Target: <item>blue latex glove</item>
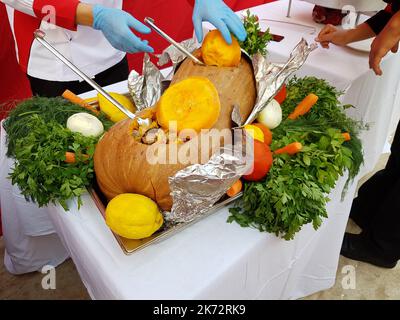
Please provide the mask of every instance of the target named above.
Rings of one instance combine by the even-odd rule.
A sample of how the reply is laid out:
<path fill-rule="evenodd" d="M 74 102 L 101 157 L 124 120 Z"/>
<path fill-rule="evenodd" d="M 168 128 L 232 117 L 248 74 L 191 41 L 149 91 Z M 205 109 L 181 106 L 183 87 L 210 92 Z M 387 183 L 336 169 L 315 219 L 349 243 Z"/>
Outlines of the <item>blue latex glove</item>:
<path fill-rule="evenodd" d="M 200 43 L 203 39 L 202 21 L 207 21 L 213 24 L 222 34 L 225 40 L 229 44 L 233 43 L 232 42 L 230 31 L 237 37 L 239 41 L 245 41 L 247 34 L 242 22 L 238 16 L 221 0 L 196 0 L 193 15 L 193 21 L 196 37 Z"/>
<path fill-rule="evenodd" d="M 145 52 L 154 52 L 153 48 L 149 46 L 147 40 L 142 40 L 133 33 L 131 29 L 143 34 L 147 34 L 151 32 L 149 28 L 128 13 L 122 10 L 114 8 L 109 8 L 98 5 L 93 6 L 93 28 L 97 30 L 101 30 L 104 35 L 111 45 L 118 50 L 130 53 Z"/>

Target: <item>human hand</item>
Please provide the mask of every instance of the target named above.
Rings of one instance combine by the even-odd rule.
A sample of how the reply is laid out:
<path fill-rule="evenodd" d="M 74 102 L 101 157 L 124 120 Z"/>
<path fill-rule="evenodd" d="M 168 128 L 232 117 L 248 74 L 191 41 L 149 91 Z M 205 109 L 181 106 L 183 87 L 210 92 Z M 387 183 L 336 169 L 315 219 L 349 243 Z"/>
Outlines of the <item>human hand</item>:
<path fill-rule="evenodd" d="M 394 53 L 397 53 L 399 45 L 400 37 L 400 14 L 395 14 L 386 26 L 381 32 L 374 40 L 371 45 L 371 49 L 369 57 L 369 65 L 372 70 L 379 76 L 383 74 L 382 70 L 380 66 L 383 57 L 387 55 L 390 50 Z"/>
<path fill-rule="evenodd" d="M 329 44 L 332 43 L 336 45 L 343 46 L 347 45 L 349 43 L 348 36 L 348 31 L 339 29 L 336 27 L 330 24 L 328 24 L 322 29 L 315 40 L 316 41 L 320 43 L 323 48 L 329 48 Z"/>
<path fill-rule="evenodd" d="M 93 28 L 97 30 L 101 30 L 104 35 L 111 45 L 118 50 L 130 53 L 145 52 L 154 52 L 153 48 L 149 46 L 147 40 L 142 40 L 133 33 L 131 29 L 143 34 L 147 34 L 151 32 L 149 28 L 128 13 L 122 10 L 114 8 L 109 8 L 98 5 L 93 6 Z"/>
<path fill-rule="evenodd" d="M 193 21 L 196 37 L 200 43 L 203 39 L 202 21 L 207 21 L 214 25 L 222 34 L 225 40 L 228 44 L 232 44 L 232 39 L 231 32 L 237 37 L 239 41 L 245 41 L 247 34 L 242 22 L 238 16 L 221 0 L 196 0 L 193 15 Z"/>

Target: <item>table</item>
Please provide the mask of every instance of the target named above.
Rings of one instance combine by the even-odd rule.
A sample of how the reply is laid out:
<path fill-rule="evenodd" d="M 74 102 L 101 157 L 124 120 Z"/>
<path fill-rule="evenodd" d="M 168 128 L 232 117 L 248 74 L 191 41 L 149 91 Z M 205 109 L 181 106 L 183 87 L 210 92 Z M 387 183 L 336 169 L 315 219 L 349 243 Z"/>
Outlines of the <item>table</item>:
<path fill-rule="evenodd" d="M 330 8 L 339 9 L 349 10 L 349 7 L 352 6 L 356 12 L 365 12 L 378 11 L 383 9 L 387 5 L 381 0 L 367 0 L 369 1 L 361 0 L 302 0 L 317 5 Z"/>
<path fill-rule="evenodd" d="M 332 193 L 327 208 L 329 215 L 318 231 L 314 231 L 311 225 L 304 226 L 293 241 L 288 242 L 269 234 L 261 233 L 253 229 L 245 229 L 235 224 L 227 224 L 228 208 L 223 209 L 167 240 L 149 247 L 130 256 L 124 255 L 88 194 L 83 197 L 84 206 L 78 211 L 75 199 L 69 202 L 70 210 L 67 214 L 60 206 L 50 206 L 43 210 L 51 219 L 57 233 L 74 262 L 91 297 L 95 299 L 296 299 L 331 287 L 335 281 L 341 243 L 357 181 L 351 185 L 343 202 L 339 200 L 346 177 L 342 177 Z M 329 51 L 320 49 L 313 53 L 298 75 L 314 75 L 326 78 L 339 88 L 347 91 L 343 98 L 344 102 L 354 102 L 359 107 L 352 112 L 355 117 L 368 121 L 374 120 L 375 124 L 370 131 L 363 134 L 362 139 L 365 144 L 366 164 L 362 173 L 371 170 L 381 152 L 389 130 L 388 124 L 394 109 L 395 92 L 399 84 L 397 79 L 399 60 L 397 56 L 390 56 L 384 63 L 384 76 L 378 79 L 368 70 L 367 55 L 344 48 L 333 48 Z M 312 39 L 315 35 L 306 34 L 303 28 L 297 29 L 293 26 L 280 24 L 279 26 L 271 26 L 273 32 L 284 34 L 286 38 L 282 43 L 272 43 L 269 48 L 272 59 L 286 59 L 290 51 L 302 36 Z M 252 9 L 263 18 L 283 19 L 288 1 L 279 1 Z M 312 5 L 298 1 L 293 7 L 293 20 L 317 27 L 311 20 Z M 113 91 L 126 91 L 126 84 L 122 83 L 113 86 Z M 385 114 L 379 113 L 376 105 L 383 106 Z M 1 193 L 3 203 L 7 198 L 7 194 Z"/>

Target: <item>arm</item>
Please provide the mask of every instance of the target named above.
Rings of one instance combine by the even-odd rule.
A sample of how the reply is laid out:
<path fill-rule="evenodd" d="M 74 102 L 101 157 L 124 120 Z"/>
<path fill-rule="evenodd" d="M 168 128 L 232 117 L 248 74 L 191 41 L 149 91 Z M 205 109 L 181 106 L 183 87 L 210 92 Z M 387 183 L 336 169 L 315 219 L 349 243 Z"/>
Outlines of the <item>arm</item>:
<path fill-rule="evenodd" d="M 328 25 L 323 28 L 315 40 L 321 43 L 322 47 L 329 48 L 329 44 L 332 43 L 340 46 L 344 46 L 350 43 L 359 41 L 367 39 L 376 36 L 373 30 L 366 22 L 357 26 L 356 28 L 347 30 L 339 29 L 332 25 Z"/>
<path fill-rule="evenodd" d="M 331 43 L 342 46 L 350 43 L 359 41 L 374 37 L 374 36 L 378 35 L 389 21 L 393 14 L 391 5 L 388 5 L 385 9 L 380 11 L 375 15 L 369 19 L 364 23 L 358 26 L 354 29 L 344 30 L 339 29 L 331 25 L 328 25 L 322 29 L 318 36 L 315 40 L 321 43 L 322 47 L 329 48 L 329 43 Z"/>
<path fill-rule="evenodd" d="M 398 49 L 400 38 L 400 10 L 391 18 L 383 29 L 377 36 L 373 42 L 371 46 L 371 50 L 369 60 L 369 64 L 371 69 L 378 75 L 382 75 L 383 73 L 380 67 L 381 60 L 386 56 L 389 51 L 396 53 Z"/>
<path fill-rule="evenodd" d="M 133 33 L 131 29 L 133 29 L 140 33 L 151 33 L 150 29 L 128 13 L 122 10 L 114 8 L 109 8 L 98 5 L 93 6 L 89 4 L 81 3 L 77 0 L 0 0 L 15 9 L 36 17 L 40 19 L 49 19 L 49 22 L 53 23 L 57 26 L 71 30 L 76 30 L 78 25 L 89 26 L 101 31 L 112 46 L 118 50 L 131 53 L 142 52 L 153 52 L 154 50 L 149 46 L 147 41 L 143 41 Z M 50 17 L 53 12 L 54 17 Z"/>
<path fill-rule="evenodd" d="M 75 20 L 76 10 L 80 0 L 71 0 L 67 1 L 59 0 L 0 0 L 4 3 L 17 10 L 32 16 L 36 17 L 41 20 L 44 18 L 52 20 L 58 26 L 68 29 L 72 30 L 76 30 L 76 25 Z M 54 18 L 49 16 L 53 14 Z"/>

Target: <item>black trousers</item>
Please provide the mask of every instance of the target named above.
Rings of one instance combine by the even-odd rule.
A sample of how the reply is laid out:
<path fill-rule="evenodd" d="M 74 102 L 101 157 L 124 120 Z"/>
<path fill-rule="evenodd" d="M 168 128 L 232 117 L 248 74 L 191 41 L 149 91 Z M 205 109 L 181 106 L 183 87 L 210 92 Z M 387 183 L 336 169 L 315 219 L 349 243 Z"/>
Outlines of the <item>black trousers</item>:
<path fill-rule="evenodd" d="M 399 122 L 391 149 L 391 154 L 385 169 L 378 172 L 363 185 L 359 190 L 358 197 L 354 200 L 351 211 L 350 216 L 363 230 L 362 234 L 370 244 L 385 257 L 390 260 L 400 260 L 400 124 Z"/>
<path fill-rule="evenodd" d="M 67 88 L 71 91 L 76 94 L 80 94 L 94 89 L 90 85 L 83 81 L 51 81 L 35 78 L 28 75 L 28 77 L 33 95 L 37 95 L 47 97 L 51 97 L 60 96 Z M 127 60 L 126 55 L 121 61 L 112 67 L 96 75 L 94 79 L 100 86 L 106 86 L 118 82 L 122 81 L 127 79 L 129 74 L 129 69 Z"/>

